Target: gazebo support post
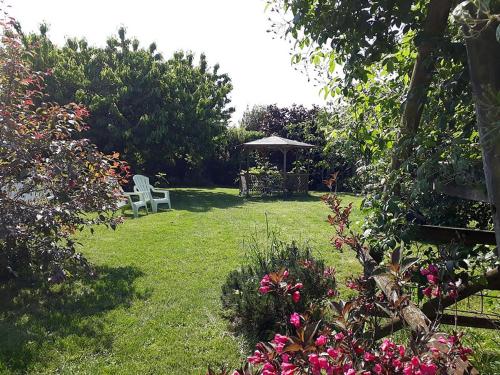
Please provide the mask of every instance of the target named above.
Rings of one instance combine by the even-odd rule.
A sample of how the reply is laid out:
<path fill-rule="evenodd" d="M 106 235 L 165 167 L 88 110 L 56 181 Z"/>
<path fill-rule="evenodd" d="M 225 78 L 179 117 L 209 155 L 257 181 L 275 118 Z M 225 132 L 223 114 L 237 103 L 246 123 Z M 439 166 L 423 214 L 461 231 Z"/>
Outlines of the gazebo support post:
<path fill-rule="evenodd" d="M 285 192 L 287 179 L 287 150 L 288 149 L 284 148 L 280 150 L 283 152 L 283 192 Z"/>

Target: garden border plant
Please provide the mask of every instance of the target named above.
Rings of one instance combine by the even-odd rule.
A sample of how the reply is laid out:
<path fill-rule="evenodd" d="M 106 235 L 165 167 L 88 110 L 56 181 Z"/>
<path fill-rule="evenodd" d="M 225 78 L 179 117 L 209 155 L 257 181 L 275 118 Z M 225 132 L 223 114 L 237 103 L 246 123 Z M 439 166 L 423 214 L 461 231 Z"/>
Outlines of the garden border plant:
<path fill-rule="evenodd" d="M 221 298 L 225 313 L 225 317 L 229 319 L 235 332 L 244 334 L 250 343 L 271 339 L 274 332 L 286 332 L 287 328 L 286 319 L 293 312 L 304 313 L 309 310 L 311 305 L 321 305 L 335 295 L 336 285 L 335 270 L 325 265 L 324 260 L 313 257 L 312 251 L 307 244 L 286 243 L 278 239 L 277 233 L 269 233 L 267 237 L 267 241 L 263 246 L 254 237 L 247 246 L 247 258 L 245 264 L 240 268 L 229 273 L 223 286 Z M 274 290 L 274 285 L 278 285 L 280 290 Z M 268 275 L 261 281 L 263 273 Z M 269 293 L 272 289 L 276 293 Z"/>
<path fill-rule="evenodd" d="M 460 333 L 447 334 L 439 331 L 439 324 L 432 324 L 414 304 L 406 293 L 408 282 L 418 274 L 424 275 L 429 283 L 432 294 L 441 282 L 449 286 L 447 280 L 440 280 L 438 268 L 433 265 L 421 268 L 417 264 L 417 259 L 404 257 L 401 247 L 394 248 L 388 266 L 377 266 L 369 254 L 369 249 L 360 236 L 352 231 L 349 218 L 352 206 L 343 207 L 338 197 L 329 193 L 322 198 L 333 211 L 328 220 L 335 230 L 331 245 L 340 250 L 345 247 L 354 251 L 364 268 L 364 274 L 349 281 L 348 286 L 358 294 L 347 301 L 330 302 L 325 308 L 312 305 L 310 310 L 302 314 L 294 312 L 282 323 L 287 325 L 287 330 L 276 332 L 272 341 L 257 344 L 255 352 L 249 356 L 245 365 L 231 374 L 240 375 L 261 374 L 265 375 L 322 374 L 401 374 L 405 375 L 458 374 L 477 373 L 468 360 L 471 350 L 460 343 Z M 262 275 L 260 291 L 265 294 L 272 294 L 285 304 L 293 287 L 293 283 L 289 284 L 286 279 L 294 276 L 285 269 L 274 273 Z M 381 344 L 378 340 L 377 331 L 383 319 L 401 317 L 412 329 L 407 344 L 397 344 L 391 339 L 384 339 Z M 444 292 L 441 288 L 436 294 L 443 298 L 456 298 L 456 289 L 454 285 Z M 230 374 L 226 369 L 219 372 L 209 369 L 207 374 Z M 312 316 L 311 311 L 320 311 L 320 319 Z"/>
<path fill-rule="evenodd" d="M 0 204 L 2 208 L 0 219 L 0 275 L 1 279 L 18 278 L 53 283 L 61 282 L 82 271 L 93 274 L 92 268 L 83 255 L 76 251 L 75 232 L 99 224 L 114 228 L 122 219 L 114 215 L 120 200 L 119 184 L 128 176 L 128 166 L 118 158 L 120 154 L 104 155 L 89 140 L 77 137 L 88 128 L 84 120 L 89 114 L 85 107 L 72 103 L 63 106 L 45 100 L 45 79 L 51 72 L 34 72 L 25 57 L 31 53 L 24 46 L 16 29 L 16 21 L 8 17 L 0 22 L 2 43 L 0 47 L 0 161 Z"/>

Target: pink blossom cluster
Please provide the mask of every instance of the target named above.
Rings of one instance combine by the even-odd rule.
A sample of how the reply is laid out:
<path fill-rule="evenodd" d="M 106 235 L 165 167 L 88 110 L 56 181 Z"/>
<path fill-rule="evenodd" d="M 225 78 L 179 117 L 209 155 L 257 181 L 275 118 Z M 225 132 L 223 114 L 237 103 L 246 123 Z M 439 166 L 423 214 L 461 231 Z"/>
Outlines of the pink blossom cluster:
<path fill-rule="evenodd" d="M 443 293 L 443 289 L 445 294 L 454 299 L 458 298 L 458 287 L 461 283 L 460 280 L 456 282 L 451 281 L 444 283 L 440 280 L 439 273 L 439 269 L 436 265 L 432 264 L 427 267 L 421 267 L 420 273 L 425 276 L 429 285 L 423 289 L 423 294 L 429 298 L 434 297 L 440 297 Z"/>
<path fill-rule="evenodd" d="M 285 280 L 289 277 L 289 273 L 286 269 L 278 280 L 273 280 L 269 274 L 264 275 L 260 282 L 259 292 L 262 294 L 267 294 L 271 292 L 275 292 L 281 295 L 291 295 L 292 299 L 294 303 L 299 303 L 301 296 L 299 291 L 303 288 L 303 284 L 299 282 L 297 283 L 289 283 Z"/>
<path fill-rule="evenodd" d="M 449 348 L 447 353 L 434 347 L 430 347 L 430 352 L 419 355 L 410 354 L 404 345 L 398 345 L 389 339 L 384 339 L 377 350 L 365 350 L 353 336 L 351 332 L 337 332 L 330 335 L 320 334 L 314 339 L 314 346 L 308 345 L 298 350 L 296 348 L 288 350 L 294 342 L 293 337 L 277 334 L 270 344 L 271 351 L 262 344 L 258 344 L 257 350 L 248 359 L 249 363 L 260 368 L 259 374 L 266 375 L 295 375 L 302 374 L 323 375 L 354 375 L 358 374 L 367 375 L 395 374 L 406 375 L 436 375 L 451 365 L 449 359 L 459 356 L 463 360 L 467 360 L 467 356 L 471 353 L 470 349 L 461 347 L 458 336 L 440 337 L 439 342 Z M 241 375 L 237 371 L 232 375 Z M 447 360 L 446 355 L 450 356 Z"/>
<path fill-rule="evenodd" d="M 420 273 L 425 276 L 429 284 L 423 291 L 423 294 L 428 297 L 438 297 L 441 292 L 439 285 L 439 269 L 436 265 L 432 264 L 425 268 L 421 268 Z"/>

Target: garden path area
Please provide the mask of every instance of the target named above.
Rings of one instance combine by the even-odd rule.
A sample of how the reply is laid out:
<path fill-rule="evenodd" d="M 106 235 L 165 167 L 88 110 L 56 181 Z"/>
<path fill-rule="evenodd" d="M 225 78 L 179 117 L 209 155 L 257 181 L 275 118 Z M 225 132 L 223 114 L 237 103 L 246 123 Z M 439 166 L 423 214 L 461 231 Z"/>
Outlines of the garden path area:
<path fill-rule="evenodd" d="M 81 236 L 84 253 L 96 267 L 101 277 L 96 281 L 87 281 L 49 295 L 33 295 L 28 287 L 13 303 L 0 309 L 0 373 L 33 373 L 96 374 L 109 373 L 132 374 L 204 374 L 208 363 L 236 365 L 247 352 L 242 341 L 228 331 L 226 321 L 221 317 L 220 288 L 227 274 L 240 265 L 244 254 L 243 243 L 256 233 L 265 236 L 267 220 L 270 230 L 277 230 L 281 239 L 307 241 L 331 264 L 336 265 L 341 279 L 359 269 L 358 263 L 349 251 L 341 254 L 333 250 L 329 244 L 331 229 L 325 220 L 329 210 L 319 199 L 320 193 L 287 200 L 243 200 L 236 189 L 173 189 L 172 194 L 173 210 L 126 220 L 116 231 L 98 228 L 93 236 L 88 233 Z M 345 201 L 355 201 L 358 208 L 361 199 L 347 196 Z M 356 208 L 353 220 L 362 219 Z"/>

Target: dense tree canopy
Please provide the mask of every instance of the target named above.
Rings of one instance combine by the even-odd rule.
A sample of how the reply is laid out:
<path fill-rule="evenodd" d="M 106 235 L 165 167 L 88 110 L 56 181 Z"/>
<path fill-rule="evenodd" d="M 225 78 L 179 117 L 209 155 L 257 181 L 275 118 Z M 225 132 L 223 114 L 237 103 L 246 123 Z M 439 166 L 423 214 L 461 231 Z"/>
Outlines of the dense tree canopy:
<path fill-rule="evenodd" d="M 133 171 L 154 175 L 159 172 L 165 172 L 178 178 L 182 178 L 214 153 L 214 138 L 222 134 L 226 127 L 233 109 L 228 106 L 232 84 L 227 74 L 219 73 L 219 65 L 209 66 L 205 55 L 201 54 L 197 62 L 192 53 L 176 52 L 170 59 L 164 59 L 157 51 L 154 42 L 147 48 L 141 48 L 138 40 L 128 38 L 124 28 L 120 29 L 117 37 L 108 38 L 105 48 L 92 47 L 83 39 L 68 39 L 62 48 L 55 46 L 47 36 L 47 28 L 42 25 L 40 33 L 25 36 L 25 41 L 33 50 L 33 66 L 40 71 L 50 70 L 54 73 L 48 81 L 48 93 L 53 100 L 64 102 L 74 101 L 88 106 L 92 115 L 88 120 L 90 129 L 86 135 L 104 151 L 118 150 L 131 165 Z"/>

